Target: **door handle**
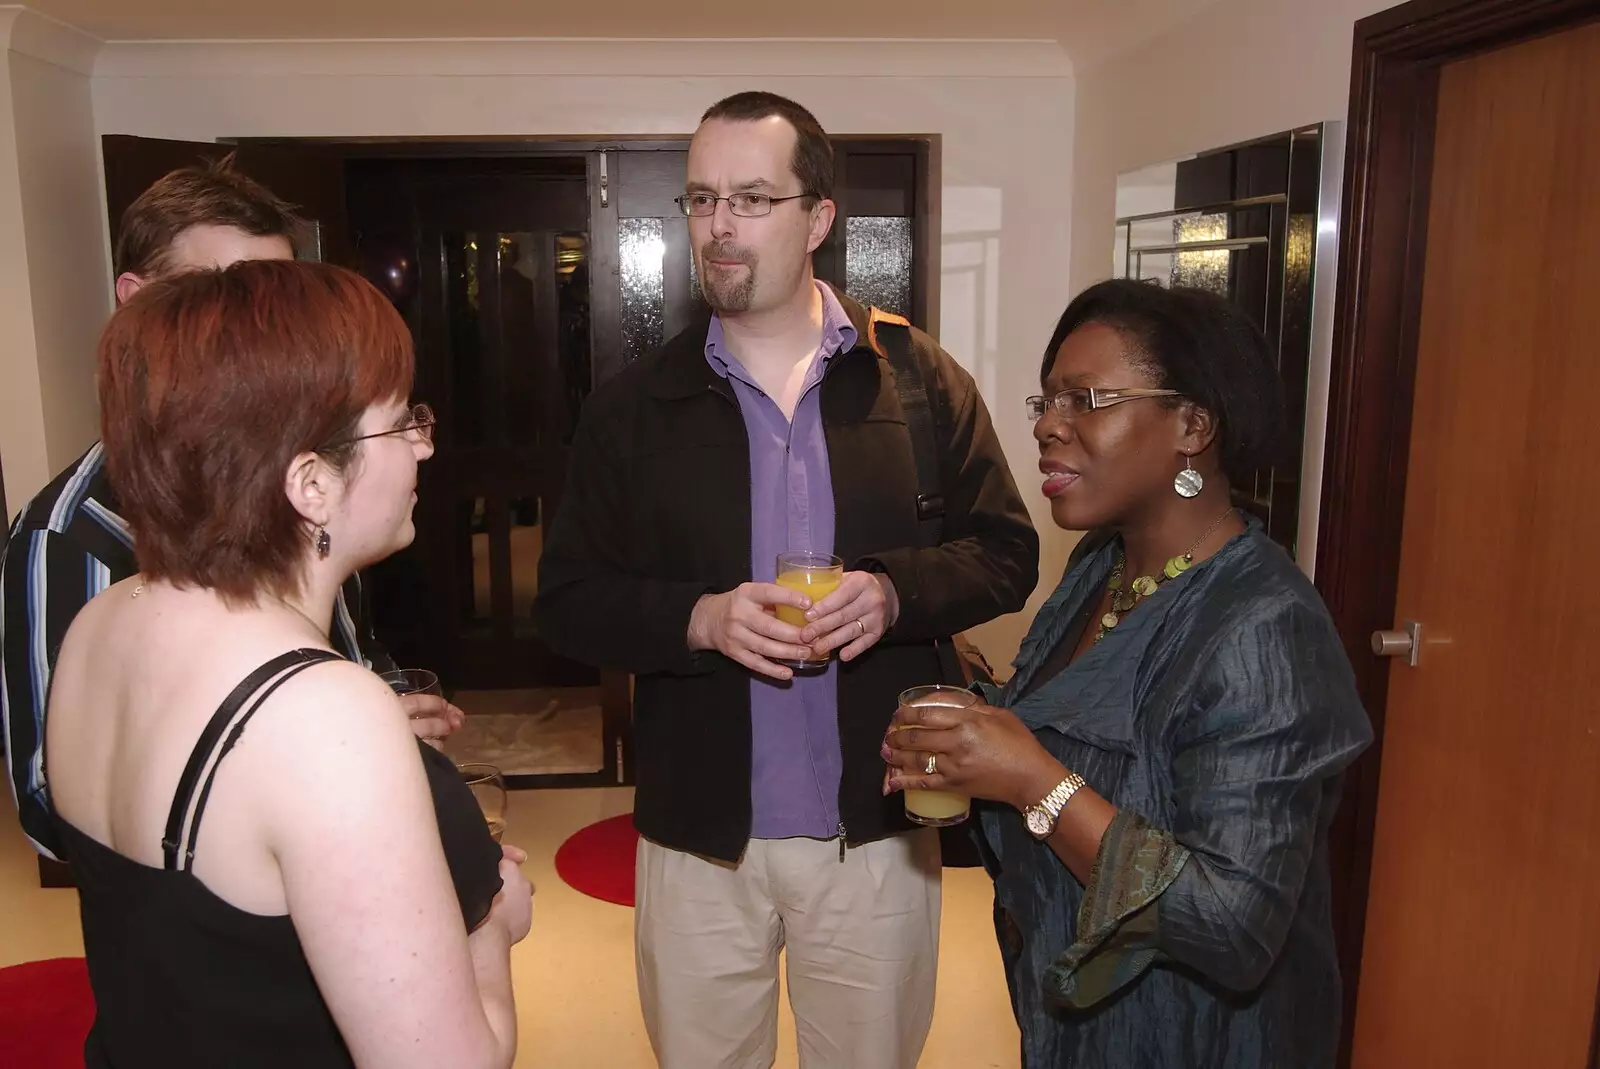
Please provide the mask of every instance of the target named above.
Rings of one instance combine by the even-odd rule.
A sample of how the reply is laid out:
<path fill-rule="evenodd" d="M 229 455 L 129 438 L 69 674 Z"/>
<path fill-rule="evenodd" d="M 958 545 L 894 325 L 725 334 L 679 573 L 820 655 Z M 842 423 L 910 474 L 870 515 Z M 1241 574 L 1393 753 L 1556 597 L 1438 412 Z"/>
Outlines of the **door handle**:
<path fill-rule="evenodd" d="M 1422 640 L 1422 625 L 1415 621 L 1407 621 L 1402 630 L 1385 630 L 1375 631 L 1371 637 L 1371 647 L 1374 654 L 1381 657 L 1404 658 L 1409 667 L 1418 667 Z"/>

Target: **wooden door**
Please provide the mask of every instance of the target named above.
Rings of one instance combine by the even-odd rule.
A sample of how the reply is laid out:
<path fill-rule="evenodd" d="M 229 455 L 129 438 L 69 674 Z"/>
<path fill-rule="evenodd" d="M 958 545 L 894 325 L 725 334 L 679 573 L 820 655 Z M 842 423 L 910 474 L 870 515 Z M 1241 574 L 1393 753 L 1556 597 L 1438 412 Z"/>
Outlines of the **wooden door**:
<path fill-rule="evenodd" d="M 1453 62 L 1441 71 L 1396 619 L 1422 623 L 1419 664 L 1392 669 L 1354 1050 L 1356 1066 L 1529 1066 L 1581 1069 L 1589 1050 L 1600 961 L 1600 662 L 1591 649 L 1600 629 L 1600 572 L 1587 559 L 1600 541 L 1600 476 L 1591 431 L 1600 385 L 1593 308 L 1600 281 L 1600 86 L 1600 24 Z"/>
<path fill-rule="evenodd" d="M 1319 579 L 1357 664 L 1382 744 L 1353 783 L 1353 811 L 1371 822 L 1370 870 L 1359 959 L 1353 959 L 1346 925 L 1346 970 L 1358 972 L 1349 1063 L 1361 1069 L 1519 1066 L 1580 1069 L 1594 1060 L 1600 955 L 1600 661 L 1590 649 L 1600 630 L 1600 573 L 1585 560 L 1600 538 L 1600 467 L 1592 458 L 1593 399 L 1600 394 L 1600 366 L 1590 308 L 1600 287 L 1600 139 L 1600 31 L 1575 4 L 1430 3 L 1379 16 L 1358 35 L 1355 118 L 1364 141 L 1352 160 L 1330 443 L 1323 530 L 1334 533 L 1319 562 Z M 1376 659 L 1369 632 L 1420 624 L 1416 658 Z"/>

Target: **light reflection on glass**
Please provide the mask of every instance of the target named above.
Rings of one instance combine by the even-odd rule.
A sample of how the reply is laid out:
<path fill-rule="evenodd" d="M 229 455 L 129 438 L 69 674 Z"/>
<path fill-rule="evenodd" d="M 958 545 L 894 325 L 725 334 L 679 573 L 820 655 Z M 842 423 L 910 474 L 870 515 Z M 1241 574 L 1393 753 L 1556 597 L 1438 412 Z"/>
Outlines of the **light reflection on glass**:
<path fill-rule="evenodd" d="M 663 220 L 658 218 L 633 218 L 620 220 L 620 242 L 621 324 L 623 359 L 627 364 L 649 353 L 663 343 L 665 308 L 664 273 L 665 246 Z"/>
<path fill-rule="evenodd" d="M 1189 252 L 1180 252 L 1171 260 L 1170 285 L 1200 288 L 1225 297 L 1229 295 L 1229 281 L 1231 252 L 1225 248 Z M 1226 213 L 1182 217 L 1173 221 L 1173 244 L 1226 240 L 1229 236 L 1229 222 Z"/>
<path fill-rule="evenodd" d="M 910 316 L 912 272 L 912 220 L 907 217 L 852 217 L 846 222 L 846 271 L 845 288 L 857 301 L 903 316 Z"/>

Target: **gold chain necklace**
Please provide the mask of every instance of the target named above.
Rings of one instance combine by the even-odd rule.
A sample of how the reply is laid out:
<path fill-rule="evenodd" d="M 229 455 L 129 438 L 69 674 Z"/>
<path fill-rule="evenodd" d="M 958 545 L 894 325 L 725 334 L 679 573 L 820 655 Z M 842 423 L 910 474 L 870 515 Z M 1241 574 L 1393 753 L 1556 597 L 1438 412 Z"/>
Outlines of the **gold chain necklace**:
<path fill-rule="evenodd" d="M 1125 592 L 1122 588 L 1126 567 L 1126 554 L 1120 548 L 1107 586 L 1111 594 L 1111 609 L 1101 616 L 1095 642 L 1099 642 L 1120 623 L 1122 617 L 1167 581 L 1176 578 L 1193 565 L 1193 551 L 1203 543 L 1236 511 L 1231 507 L 1209 526 L 1182 554 L 1168 559 L 1160 575 L 1148 575 L 1136 577 Z"/>

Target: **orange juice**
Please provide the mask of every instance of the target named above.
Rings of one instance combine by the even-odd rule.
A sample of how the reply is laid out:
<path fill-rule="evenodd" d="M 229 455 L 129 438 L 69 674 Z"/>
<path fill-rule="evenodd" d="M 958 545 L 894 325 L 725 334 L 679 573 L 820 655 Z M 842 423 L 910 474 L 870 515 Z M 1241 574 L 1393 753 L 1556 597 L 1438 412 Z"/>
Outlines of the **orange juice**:
<path fill-rule="evenodd" d="M 935 826 L 958 823 L 966 819 L 969 814 L 970 799 L 966 796 L 946 791 L 907 790 L 903 792 L 905 796 L 905 810 L 919 823 Z"/>
<path fill-rule="evenodd" d="M 778 574 L 776 581 L 777 585 L 800 592 L 810 598 L 814 605 L 839 588 L 843 576 L 834 571 L 823 571 L 792 569 Z M 807 625 L 803 610 L 787 605 L 775 606 L 778 619 L 801 629 Z"/>
<path fill-rule="evenodd" d="M 804 551 L 788 551 L 778 555 L 776 561 L 776 585 L 805 594 L 814 605 L 840 586 L 843 576 L 843 563 L 838 557 Z M 780 621 L 802 629 L 807 625 L 805 610 L 783 605 L 774 606 L 776 616 Z M 800 661 L 781 661 L 791 667 L 808 670 L 827 667 L 829 660 L 828 655 Z"/>
<path fill-rule="evenodd" d="M 970 811 L 970 797 L 951 791 L 905 789 L 903 793 L 906 815 L 913 822 L 927 826 L 942 827 L 960 823 L 968 818 Z M 903 707 L 924 707 L 967 708 L 977 703 L 977 695 L 963 688 L 933 685 L 908 689 L 900 695 L 899 704 Z M 899 730 L 908 725 L 900 725 L 893 730 Z"/>

